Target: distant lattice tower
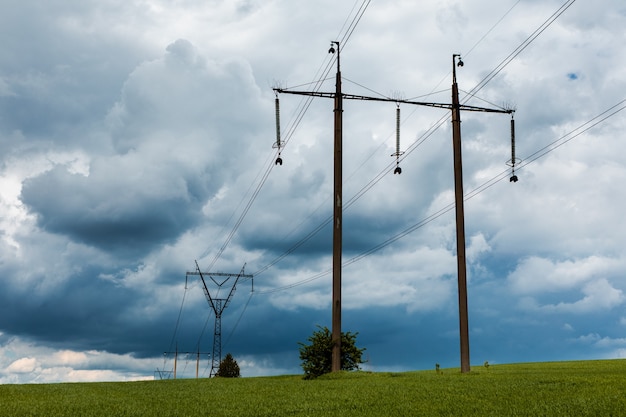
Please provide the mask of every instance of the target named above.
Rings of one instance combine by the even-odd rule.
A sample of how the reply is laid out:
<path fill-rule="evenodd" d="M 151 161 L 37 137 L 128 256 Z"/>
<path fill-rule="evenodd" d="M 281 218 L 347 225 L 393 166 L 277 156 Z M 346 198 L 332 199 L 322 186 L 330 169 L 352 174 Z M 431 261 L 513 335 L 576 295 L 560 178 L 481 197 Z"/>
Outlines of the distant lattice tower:
<path fill-rule="evenodd" d="M 218 370 L 222 359 L 221 350 L 222 347 L 221 342 L 222 329 L 221 322 L 222 314 L 230 302 L 236 289 L 236 286 L 240 278 L 253 278 L 253 275 L 248 274 L 244 274 L 245 264 L 239 274 L 224 273 L 202 272 L 199 267 L 196 260 L 196 271 L 192 272 L 187 272 L 187 275 L 199 275 L 203 285 L 203 289 L 208 302 L 215 315 L 215 320 L 211 369 L 209 376 L 213 377 Z M 205 279 L 205 275 L 209 277 L 214 284 L 218 292 L 231 278 L 235 278 L 234 282 L 226 298 L 216 298 L 211 295 Z M 225 278 L 222 280 L 215 279 L 216 277 Z"/>

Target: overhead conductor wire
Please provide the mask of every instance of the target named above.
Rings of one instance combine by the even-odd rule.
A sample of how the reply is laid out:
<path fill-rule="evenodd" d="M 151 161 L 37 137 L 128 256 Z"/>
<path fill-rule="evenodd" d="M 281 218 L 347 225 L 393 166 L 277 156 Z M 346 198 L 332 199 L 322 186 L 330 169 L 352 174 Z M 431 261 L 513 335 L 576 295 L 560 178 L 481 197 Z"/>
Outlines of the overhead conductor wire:
<path fill-rule="evenodd" d="M 268 264 L 262 267 L 254 273 L 255 276 L 264 272 L 292 253 L 314 236 L 332 221 L 332 216 L 328 216 L 327 218 L 310 232 L 284 252 Z M 348 208 L 375 185 L 385 176 L 387 175 L 394 164 L 389 163 L 354 196 L 344 203 L 344 210 Z M 400 161 L 405 158 L 424 142 L 448 120 L 451 116 L 442 116 L 441 118 L 411 144 Z M 498 20 L 470 49 L 466 54 L 467 55 L 481 43 L 485 38 L 512 10 L 522 0 L 518 0 L 515 4 L 506 11 Z M 381 97 L 390 98 L 354 81 L 345 79 Z M 375 154 L 375 150 L 370 155 L 348 178 L 348 180 Z M 421 98 L 442 92 L 446 89 L 441 91 L 434 91 L 428 94 L 411 98 L 414 99 Z M 300 227 L 307 220 L 311 217 L 311 214 L 296 227 Z M 416 110 L 413 110 L 408 117 L 412 116 Z M 292 230 L 288 235 L 296 231 Z M 440 85 L 443 79 L 437 84 Z M 383 142 L 379 148 L 385 144 Z M 313 98 L 308 97 L 309 101 Z M 319 210 L 319 206 L 315 211 Z"/>
<path fill-rule="evenodd" d="M 523 163 L 517 169 L 521 169 L 574 139 L 622 111 L 626 109 L 626 98 L 618 103 L 571 131 L 525 158 Z M 450 203 L 432 214 L 366 251 L 347 260 L 342 263 L 342 268 L 351 265 L 415 231 L 454 209 L 454 203 Z M 509 170 L 507 169 L 496 175 L 476 188 L 468 192 L 464 197 L 464 202 L 487 190 L 497 183 L 508 177 Z M 330 274 L 332 270 L 328 269 L 305 279 L 294 283 L 283 286 L 257 292 L 257 294 L 268 294 L 282 291 L 306 284 Z"/>
<path fill-rule="evenodd" d="M 468 96 L 472 97 L 479 91 L 544 31 L 568 8 L 576 1 L 570 0 L 565 3 L 477 85 L 470 92 Z M 211 267 L 217 262 L 235 234 L 267 179 L 274 165 L 267 163 L 267 167 L 252 196 L 220 249 L 211 263 Z M 448 206 L 415 225 L 364 253 L 347 261 L 343 265 L 349 265 L 399 239 L 414 230 L 442 215 L 452 209 Z M 324 227 L 330 220 L 326 220 L 295 245 L 266 266 L 260 269 L 257 273 L 262 273 L 294 251 Z M 408 147 L 402 159 L 406 157 L 445 123 L 449 117 L 443 117 Z M 312 97 L 307 97 L 300 109 L 295 121 L 291 123 L 284 145 L 290 140 L 312 102 Z M 353 19 L 341 42 L 345 45 L 369 5 L 370 1 L 363 1 L 359 10 Z M 387 167 L 353 197 L 347 203 L 343 208 L 346 209 L 363 195 L 377 183 L 389 172 Z M 330 271 L 325 271 L 291 285 L 256 293 L 258 294 L 274 292 L 294 287 L 320 278 L 330 273 Z M 324 72 L 324 76 L 319 78 L 315 85 L 314 91 L 318 91 L 331 69 L 332 60 L 327 63 Z M 499 20 L 496 25 L 520 2 L 518 1 Z M 252 293 L 237 322 L 239 322 L 251 299 Z M 178 327 L 182 310 L 182 304 L 177 323 L 174 338 Z M 495 26 L 495 24 L 477 43 L 481 42 Z M 470 192 L 466 198 L 470 198 L 476 195 Z M 532 161 L 520 165 L 520 169 Z M 470 98 L 466 96 L 464 103 Z M 475 48 L 476 44 L 468 52 Z"/>
<path fill-rule="evenodd" d="M 532 33 L 510 54 L 499 64 L 480 82 L 473 88 L 463 102 L 465 103 L 479 91 L 511 62 L 516 57 L 524 50 L 542 33 L 563 13 L 576 1 L 574 0 L 568 0 L 562 5 L 549 17 Z M 442 117 L 414 142 L 409 146 L 400 160 L 404 159 L 426 140 L 446 122 L 451 117 L 448 115 Z M 311 232 L 269 264 L 259 270 L 260 273 L 265 271 L 290 254 L 303 244 L 332 220 L 332 216 L 329 221 L 328 218 Z M 344 204 L 343 209 L 347 209 L 385 176 L 389 173 L 390 168 L 395 164 L 392 162 L 387 166 L 355 195 Z M 306 279 L 302 281 L 303 283 L 312 281 L 328 274 L 330 270 Z M 519 1 L 504 14 L 506 16 Z M 296 285 L 289 285 L 281 288 L 291 288 Z M 474 49 L 479 40 L 470 50 Z M 357 262 L 353 259 L 350 263 Z M 505 17 L 503 16 L 498 23 Z M 493 26 L 489 31 L 493 30 Z"/>
<path fill-rule="evenodd" d="M 262 176 L 255 189 L 236 222 L 220 248 L 209 265 L 209 270 L 213 267 L 231 241 L 243 221 L 266 181 L 275 165 L 272 163 L 268 163 Z M 283 149 L 287 145 L 308 109 L 313 97 L 309 97 L 300 108 L 294 122 L 291 123 L 287 129 L 286 138 L 282 143 Z M 343 45 L 348 41 L 369 5 L 372 0 L 364 0 L 353 18 L 341 40 Z M 321 76 L 317 78 L 317 81 L 313 82 L 314 86 L 313 90 L 317 92 L 328 75 L 332 67 L 332 58 L 326 65 Z"/>
<path fill-rule="evenodd" d="M 234 237 L 257 197 L 275 165 L 268 161 L 265 165 L 266 167 L 262 172 L 255 188 L 236 221 L 212 260 L 208 266 L 208 270 L 212 269 Z M 359 8 L 352 19 L 341 39 L 342 47 L 347 43 L 370 4 L 371 0 L 363 0 Z M 299 107 L 296 117 L 289 125 L 286 137 L 282 144 L 283 149 L 292 137 L 307 111 L 312 101 L 312 97 L 308 97 Z M 314 85 L 313 91 L 319 91 L 323 83 L 326 79 L 332 67 L 333 59 L 325 59 L 326 64 L 322 63 L 316 74 L 317 81 L 310 83 Z M 171 343 L 174 343 L 178 330 L 186 294 L 187 284 L 185 284 L 185 294 L 184 294 Z M 253 182 L 235 210 L 226 223 L 228 224 L 247 196 L 252 188 Z M 227 342 L 234 331 L 249 303 L 253 293 L 252 292 L 241 313 L 241 314 L 229 336 Z M 358 2 L 357 0 L 345 21 L 340 32 L 344 29 L 348 21 Z M 200 336 L 201 338 L 210 317 L 211 311 L 209 315 Z M 208 247 L 202 255 L 201 258 L 205 257 L 209 252 Z M 323 67 L 322 76 L 317 77 Z M 274 158 L 267 158 L 270 160 Z"/>

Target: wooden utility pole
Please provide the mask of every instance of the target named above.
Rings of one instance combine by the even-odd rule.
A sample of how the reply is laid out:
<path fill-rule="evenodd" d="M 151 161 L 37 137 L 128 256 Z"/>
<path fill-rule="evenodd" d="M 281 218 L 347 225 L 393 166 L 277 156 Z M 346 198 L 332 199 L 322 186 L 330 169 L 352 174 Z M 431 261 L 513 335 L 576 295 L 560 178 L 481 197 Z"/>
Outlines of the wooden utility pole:
<path fill-rule="evenodd" d="M 210 353 L 206 352 L 200 352 L 199 348 L 196 352 L 179 352 L 176 344 L 176 350 L 173 352 L 164 352 L 164 355 L 174 354 L 173 378 L 177 380 L 177 365 L 179 353 L 180 354 L 188 356 L 194 354 L 196 355 L 196 363 L 195 376 L 197 380 L 199 377 L 199 364 L 201 355 L 207 355 L 207 357 L 210 357 Z"/>
<path fill-rule="evenodd" d="M 196 379 L 198 379 L 199 375 L 199 367 L 200 357 L 200 353 L 199 348 L 197 352 L 196 363 Z"/>
<path fill-rule="evenodd" d="M 332 354 L 332 372 L 341 371 L 341 300 L 342 280 L 341 276 L 342 250 L 342 112 L 343 114 L 340 63 L 340 46 L 338 41 L 331 43 L 336 46 L 337 62 L 334 119 L 334 206 L 333 215 L 334 219 L 333 226 L 333 264 L 332 269 L 333 273 L 332 334 L 333 347 Z M 335 48 L 331 45 L 329 53 L 335 53 Z"/>
<path fill-rule="evenodd" d="M 466 270 L 466 252 L 464 217 L 463 171 L 462 166 L 460 105 L 456 77 L 456 65 L 462 66 L 463 62 L 458 54 L 453 54 L 453 63 L 452 106 L 453 148 L 454 170 L 455 198 L 456 226 L 458 294 L 459 315 L 460 345 L 461 372 L 465 373 L 470 371 L 469 348 L 469 335 L 468 316 L 467 293 Z M 457 56 L 459 58 L 458 65 L 456 61 Z"/>
<path fill-rule="evenodd" d="M 342 93 L 339 51 L 339 42 L 333 41 L 329 52 L 337 55 L 336 89 L 334 93 L 289 90 L 275 87 L 274 92 L 335 99 L 334 117 L 334 185 L 333 236 L 333 269 L 332 330 L 333 348 L 332 371 L 341 370 L 341 266 L 342 244 L 342 99 L 401 103 L 449 109 L 452 113 L 456 223 L 457 257 L 458 290 L 460 341 L 461 373 L 470 372 L 469 355 L 469 335 L 466 268 L 463 181 L 461 142 L 461 110 L 468 111 L 513 114 L 515 110 L 487 108 L 460 104 L 456 76 L 456 66 L 464 66 L 459 54 L 452 54 L 453 68 L 452 103 L 435 103 L 347 94 Z M 516 182 L 518 177 L 513 174 L 516 161 L 514 151 L 514 124 L 512 120 L 511 125 L 513 175 L 510 182 Z M 280 137 L 277 141 L 279 152 L 278 164 L 282 165 L 280 154 Z M 396 153 L 392 155 L 398 157 L 400 153 L 398 143 Z M 402 173 L 397 166 L 394 173 Z"/>

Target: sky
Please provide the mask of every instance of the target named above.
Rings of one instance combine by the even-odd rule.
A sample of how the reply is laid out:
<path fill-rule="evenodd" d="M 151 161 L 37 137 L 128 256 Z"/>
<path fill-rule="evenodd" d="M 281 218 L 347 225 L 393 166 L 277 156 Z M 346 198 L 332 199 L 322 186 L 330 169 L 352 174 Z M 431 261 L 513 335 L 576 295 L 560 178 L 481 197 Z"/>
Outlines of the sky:
<path fill-rule="evenodd" d="M 616 0 L 505 0 L 349 1 L 221 0 L 115 0 L 46 2 L 2 0 L 0 67 L 0 384 L 138 380 L 170 375 L 178 349 L 178 377 L 195 378 L 195 352 L 201 351 L 200 374 L 208 376 L 215 321 L 197 275 L 186 275 L 200 265 L 202 271 L 252 274 L 254 279 L 240 279 L 221 320 L 223 354 L 232 353 L 245 377 L 301 373 L 298 347 L 320 326 L 331 326 L 333 143 L 333 100 L 280 93 L 281 165 L 276 165 L 275 88 L 334 92 L 336 56 L 328 53 L 331 41 L 340 41 L 343 93 L 450 104 L 453 54 L 461 54 L 465 65 L 456 69 L 461 101 L 467 105 L 515 109 L 517 182 L 510 182 L 510 115 L 462 111 L 462 140 L 471 364 L 626 358 L 626 187 L 625 101 L 626 97 L 626 4 Z M 358 332 L 357 345 L 365 348 L 363 370 L 400 371 L 460 366 L 452 139 L 449 110 L 401 104 L 400 175 L 395 175 L 396 102 L 343 101 L 343 331 Z M 234 277 L 220 288 L 208 279 L 212 296 L 225 299 Z"/>

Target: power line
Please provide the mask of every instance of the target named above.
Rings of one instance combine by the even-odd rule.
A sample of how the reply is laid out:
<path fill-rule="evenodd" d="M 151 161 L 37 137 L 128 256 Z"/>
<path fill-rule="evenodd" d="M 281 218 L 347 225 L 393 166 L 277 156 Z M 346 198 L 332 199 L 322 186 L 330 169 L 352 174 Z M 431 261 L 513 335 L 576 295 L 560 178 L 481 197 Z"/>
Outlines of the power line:
<path fill-rule="evenodd" d="M 470 92 L 468 96 L 472 97 L 490 81 L 546 29 L 568 8 L 573 4 L 575 0 L 569 0 L 561 7 L 476 86 Z M 268 166 L 246 206 L 220 249 L 211 263 L 211 268 L 222 254 L 232 239 L 259 193 L 274 165 L 268 164 Z M 265 267 L 260 269 L 259 273 L 265 271 L 291 253 L 323 228 L 329 221 L 325 221 L 292 247 Z M 290 124 L 284 146 L 288 143 L 307 111 L 312 101 L 312 97 L 306 97 L 294 122 Z M 409 146 L 402 160 L 406 157 L 436 131 L 450 116 L 440 119 L 424 134 Z M 371 1 L 364 1 L 352 21 L 342 40 L 344 45 L 351 36 Z M 346 209 L 368 191 L 388 173 L 390 169 L 386 168 L 364 187 L 344 206 Z M 314 91 L 318 91 L 332 67 L 332 59 L 326 65 L 323 77 L 310 84 L 315 84 Z M 494 29 L 519 2 L 518 0 L 505 14 L 468 52 L 470 52 Z M 381 249 L 404 235 L 373 248 L 371 253 Z M 368 256 L 368 252 L 357 257 L 347 261 L 346 265 L 356 262 L 363 257 Z M 451 209 L 447 208 L 444 212 L 438 212 L 437 216 L 426 222 L 428 223 Z M 325 275 L 329 272 L 325 272 L 312 279 L 305 280 L 307 282 Z M 415 228 L 421 227 L 418 223 Z M 466 97 L 465 102 L 470 99 Z"/>
<path fill-rule="evenodd" d="M 506 17 L 521 1 L 522 0 L 519 0 L 511 6 L 499 19 L 477 42 L 466 52 L 462 55 L 465 57 L 469 55 L 499 24 L 503 21 Z"/>
<path fill-rule="evenodd" d="M 238 213 L 242 205 L 249 195 L 254 185 L 260 183 L 259 179 L 262 173 L 265 174 L 265 171 L 259 171 L 255 179 L 250 184 L 237 205 L 236 206 L 217 234 L 219 236 L 223 236 L 227 228 L 230 224 L 236 213 Z M 225 244 L 218 252 L 210 263 L 211 268 L 219 258 L 232 238 L 232 230 L 225 238 Z M 269 162 L 274 160 L 275 156 L 271 153 L 262 166 L 269 166 L 270 168 L 274 165 Z M 199 257 L 200 260 L 204 258 L 211 252 L 211 248 L 209 245 Z"/>
<path fill-rule="evenodd" d="M 310 232 L 284 252 L 269 263 L 254 273 L 256 277 L 267 270 L 295 251 L 314 236 L 332 221 L 332 214 Z M 396 163 L 392 161 L 353 196 L 344 203 L 343 208 L 345 211 L 350 207 L 379 182 L 387 174 Z M 422 143 L 432 135 L 449 117 L 442 117 L 437 124 L 432 126 L 415 142 L 405 151 L 405 156 L 413 151 Z"/>
<path fill-rule="evenodd" d="M 479 91 L 500 72 L 516 57 L 524 50 L 559 17 L 563 13 L 576 1 L 568 0 L 547 19 L 492 71 L 469 92 L 467 97 L 463 100 L 464 104 Z M 241 215 L 212 262 L 211 268 L 219 258 L 232 239 L 270 173 L 274 165 L 269 163 L 267 170 Z M 403 160 L 428 138 L 451 117 L 443 116 L 423 135 L 409 146 L 399 161 Z M 283 142 L 283 149 L 287 144 L 302 120 L 312 101 L 312 97 L 307 97 L 303 100 L 305 104 L 301 107 L 295 120 L 288 129 L 286 138 Z M 343 38 L 345 42 L 349 39 L 371 1 L 364 0 Z M 352 203 L 379 182 L 388 172 L 388 166 L 380 173 L 358 193 L 358 197 Z M 321 86 L 321 82 L 326 79 L 332 67 L 332 59 L 327 64 L 322 77 L 311 84 L 315 84 L 313 91 L 318 91 Z M 505 13 L 487 33 L 487 34 L 501 22 L 519 2 L 519 0 Z M 468 52 L 472 50 L 484 39 L 485 35 Z M 298 247 L 304 242 L 296 242 Z M 290 253 L 295 249 L 286 251 Z M 281 259 L 286 256 L 281 255 Z M 263 267 L 263 271 L 268 268 Z"/>
<path fill-rule="evenodd" d="M 232 240 L 241 224 L 244 220 L 275 165 L 270 162 L 266 164 L 265 170 L 253 192 L 237 220 L 226 238 L 224 242 L 215 255 L 208 268 L 210 270 L 212 269 Z M 288 124 L 286 139 L 282 143 L 283 150 L 290 140 L 309 108 L 312 102 L 312 98 L 308 97 L 299 108 L 297 115 L 294 121 Z M 342 38 L 342 43 L 348 42 L 353 33 L 372 0 L 364 0 L 354 16 Z M 318 91 L 322 84 L 326 79 L 332 67 L 333 59 L 326 58 L 318 70 L 316 77 L 316 81 L 309 83 L 314 85 L 314 91 Z M 208 247 L 203 254 L 203 258 L 209 251 Z M 317 76 L 323 66 L 322 76 Z M 280 149 L 276 152 L 280 153 Z"/>
<path fill-rule="evenodd" d="M 519 0 L 508 9 L 494 24 L 491 28 L 487 30 L 483 36 L 468 50 L 462 54 L 463 58 L 469 56 L 474 49 L 502 22 L 505 18 L 522 0 Z M 438 88 L 449 76 L 451 72 L 448 72 L 437 84 L 434 88 Z M 410 118 L 416 110 L 409 115 Z"/>
<path fill-rule="evenodd" d="M 565 144 L 622 111 L 626 109 L 626 99 L 624 99 L 593 118 L 525 158 L 523 163 L 517 167 L 521 169 Z M 410 234 L 416 230 L 428 224 L 454 209 L 454 203 L 450 203 L 432 214 L 366 251 L 343 262 L 342 267 L 349 266 L 395 242 L 400 239 Z M 474 189 L 470 191 L 464 196 L 464 200 L 466 201 L 487 190 L 497 183 L 508 177 L 508 169 L 501 172 Z M 316 280 L 330 274 L 332 270 L 328 269 L 305 279 L 288 285 L 267 290 L 257 291 L 256 293 L 262 295 L 269 294 L 290 289 Z"/>
<path fill-rule="evenodd" d="M 207 318 L 202 329 L 198 338 L 197 344 L 196 345 L 198 350 L 200 347 L 201 341 L 203 337 L 207 327 L 210 319 L 213 312 L 213 310 L 209 310 L 207 316 Z"/>
<path fill-rule="evenodd" d="M 187 281 L 186 279 L 185 286 L 185 291 L 184 291 L 176 322 L 174 332 L 169 346 L 168 351 L 171 351 L 174 344 L 180 323 L 181 318 L 184 304 L 188 287 L 187 286 Z"/>
<path fill-rule="evenodd" d="M 249 194 L 255 182 L 257 184 L 240 214 L 224 242 L 213 258 L 208 269 L 212 269 L 232 240 L 243 221 L 244 220 L 275 165 L 271 161 L 273 158 L 267 160 L 265 164 L 266 168 L 256 178 L 251 184 L 239 203 L 225 224 L 222 230 L 226 228 L 243 202 Z M 364 0 L 354 16 L 342 38 L 343 46 L 349 40 L 372 0 Z M 283 144 L 283 149 L 289 141 L 293 135 L 311 104 L 313 98 L 309 97 L 300 108 L 294 121 L 290 122 L 286 139 Z M 316 81 L 309 83 L 314 85 L 314 90 L 317 91 L 325 80 L 332 67 L 333 59 L 325 59 L 318 70 L 315 77 Z M 171 343 L 173 344 L 178 331 L 187 289 L 187 281 L 186 281 L 184 294 Z M 198 346 L 206 328 L 210 315 L 210 313 L 198 340 Z M 237 326 L 250 301 L 250 296 L 235 326 Z M 357 3 L 355 3 L 342 28 L 344 28 Z M 203 258 L 209 253 L 210 249 L 208 247 L 203 253 L 201 258 Z M 319 72 L 324 67 L 322 76 L 318 77 Z M 277 152 L 280 154 L 280 148 Z"/>
<path fill-rule="evenodd" d="M 500 72 L 516 57 L 525 49 L 559 17 L 563 13 L 576 1 L 574 0 L 568 0 L 562 5 L 548 18 L 530 35 L 510 54 L 502 61 L 484 78 L 470 91 L 464 99 L 463 104 L 468 101 Z M 450 119 L 450 115 L 444 115 L 410 145 L 406 149 L 403 156 L 398 160 L 400 162 L 407 158 L 412 152 L 429 138 L 446 122 Z M 311 238 L 333 219 L 331 217 L 327 218 L 311 232 L 274 260 L 268 265 L 260 269 L 255 275 L 265 271 L 293 252 Z M 359 190 L 355 196 L 354 196 L 344 204 L 344 210 L 353 204 L 389 173 L 394 164 L 390 163 L 382 170 L 367 184 Z M 519 0 L 505 13 L 487 33 L 491 32 L 510 12 L 519 2 Z M 468 53 L 472 50 L 484 39 L 485 35 L 472 47 Z M 380 96 L 385 97 L 383 94 L 370 90 Z M 369 90 L 367 87 L 361 85 L 357 83 L 352 82 L 358 85 Z"/>
<path fill-rule="evenodd" d="M 246 311 L 251 300 L 255 292 L 251 292 L 249 297 L 244 306 L 240 314 L 226 340 L 224 344 L 224 347 L 228 346 L 229 342 L 231 338 L 238 326 L 243 316 Z"/>
<path fill-rule="evenodd" d="M 303 118 L 313 101 L 313 97 L 303 97 L 297 108 L 297 117 L 291 122 L 288 125 L 282 148 L 284 149 L 295 133 Z M 345 32 L 343 36 L 339 35 L 335 38 L 341 38 L 340 42 L 343 49 L 349 40 L 368 7 L 371 0 L 363 0 L 359 8 Z M 313 84 L 312 91 L 319 91 L 324 81 L 326 81 L 335 61 L 334 62 L 334 55 L 325 59 L 316 73 L 315 79 L 318 80 L 308 84 Z M 356 2 L 346 20 L 347 21 L 356 5 Z M 345 21 L 340 33 L 345 27 Z M 321 70 L 321 76 L 317 77 Z"/>
<path fill-rule="evenodd" d="M 530 35 L 494 69 L 488 74 L 470 91 L 469 95 L 474 95 L 479 91 L 507 66 L 507 65 L 523 51 L 541 34 L 557 20 L 576 0 L 568 0 L 563 4 Z"/>
<path fill-rule="evenodd" d="M 594 127 L 620 112 L 626 109 L 626 98 L 580 126 L 535 152 L 525 159 L 520 166 L 520 168 L 524 167 L 560 147 Z"/>
<path fill-rule="evenodd" d="M 371 0 L 364 0 L 352 21 L 349 27 L 346 31 L 343 38 L 340 39 L 340 44 L 344 45 L 349 40 L 370 4 Z"/>

